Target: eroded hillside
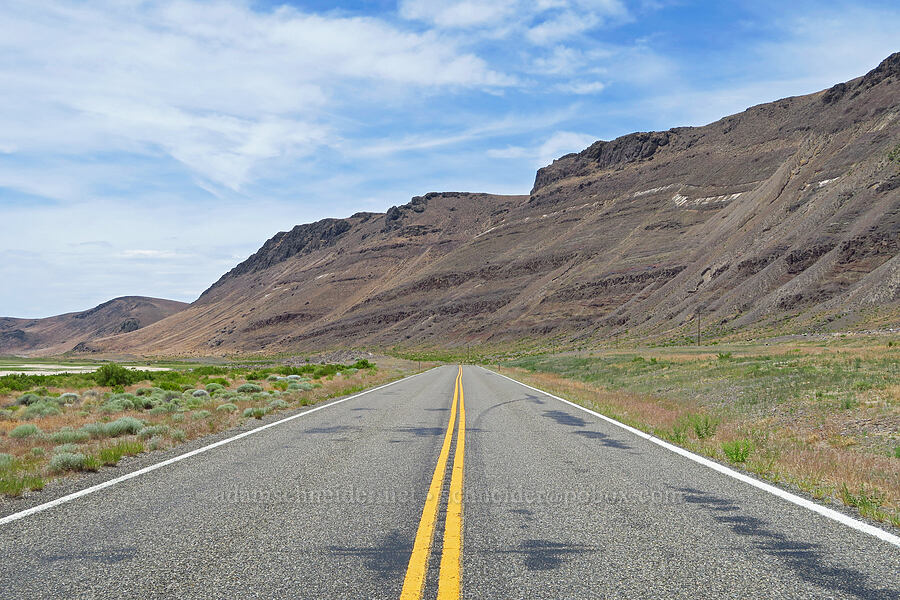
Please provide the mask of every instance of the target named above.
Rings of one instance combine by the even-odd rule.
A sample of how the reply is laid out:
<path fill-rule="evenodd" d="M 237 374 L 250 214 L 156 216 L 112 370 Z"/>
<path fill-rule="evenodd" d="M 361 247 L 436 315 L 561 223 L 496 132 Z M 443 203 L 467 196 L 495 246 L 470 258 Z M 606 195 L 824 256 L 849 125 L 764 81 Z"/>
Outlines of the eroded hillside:
<path fill-rule="evenodd" d="M 143 329 L 101 341 L 99 349 L 153 353 L 212 353 L 367 345 L 456 345 L 473 341 L 494 342 L 548 336 L 569 341 L 628 333 L 662 338 L 684 334 L 701 311 L 704 328 L 720 334 L 744 330 L 815 331 L 896 322 L 900 294 L 900 164 L 888 157 L 900 142 L 900 54 L 894 54 L 867 75 L 821 92 L 761 105 L 703 127 L 633 134 L 560 158 L 538 172 L 530 197 L 434 192 L 383 213 L 367 213 L 300 226 L 271 238 L 258 252 L 224 276 L 186 310 Z"/>

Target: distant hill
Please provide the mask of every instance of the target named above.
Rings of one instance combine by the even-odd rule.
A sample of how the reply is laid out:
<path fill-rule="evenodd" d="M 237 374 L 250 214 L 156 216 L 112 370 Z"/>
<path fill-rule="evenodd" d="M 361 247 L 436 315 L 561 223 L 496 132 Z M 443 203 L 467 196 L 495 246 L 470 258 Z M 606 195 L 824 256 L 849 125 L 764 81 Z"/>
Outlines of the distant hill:
<path fill-rule="evenodd" d="M 158 353 L 213 353 L 391 344 L 447 346 L 526 339 L 551 339 L 563 344 L 627 334 L 666 341 L 694 332 L 698 311 L 706 334 L 798 332 L 900 325 L 900 52 L 864 76 L 820 92 L 756 106 L 703 127 L 631 134 L 560 158 L 538 172 L 530 196 L 432 192 L 383 213 L 366 213 L 299 226 L 271 238 L 258 252 L 226 274 L 187 309 L 138 331 L 101 340 L 102 349 Z"/>
<path fill-rule="evenodd" d="M 186 303 L 148 297 L 126 296 L 108 301 L 89 310 L 38 319 L 0 318 L 0 354 L 59 354 L 71 350 L 77 346 L 82 350 L 89 349 L 91 340 L 116 334 L 132 332 L 178 312 L 187 307 Z"/>

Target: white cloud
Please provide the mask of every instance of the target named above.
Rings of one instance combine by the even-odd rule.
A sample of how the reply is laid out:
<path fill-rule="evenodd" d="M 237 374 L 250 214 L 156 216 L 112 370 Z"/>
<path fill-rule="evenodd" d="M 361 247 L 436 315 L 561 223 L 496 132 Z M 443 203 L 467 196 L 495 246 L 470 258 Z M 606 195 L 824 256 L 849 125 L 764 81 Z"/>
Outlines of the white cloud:
<path fill-rule="evenodd" d="M 515 0 L 495 0 L 488 2 L 473 0 L 402 0 L 399 7 L 401 16 L 407 19 L 420 20 L 444 27 L 468 27 L 495 24 L 513 14 L 519 3 Z"/>
<path fill-rule="evenodd" d="M 604 83 L 598 81 L 588 82 L 580 82 L 576 81 L 558 85 L 556 89 L 560 91 L 580 95 L 585 95 L 596 94 L 604 90 L 606 87 Z"/>
<path fill-rule="evenodd" d="M 532 147 L 514 146 L 507 146 L 503 148 L 490 149 L 486 153 L 489 157 L 497 159 L 528 159 L 536 169 L 550 164 L 556 159 L 568 153 L 579 152 L 599 139 L 594 135 L 565 131 L 557 131 L 541 142 Z"/>
<path fill-rule="evenodd" d="M 551 43 L 577 35 L 613 20 L 627 19 L 629 15 L 624 3 L 619 0 L 495 0 L 488 2 L 473 0 L 400 0 L 399 15 L 406 19 L 422 21 L 440 28 L 451 29 L 479 29 L 488 37 L 522 36 L 533 43 L 540 45 Z"/>
<path fill-rule="evenodd" d="M 596 136 L 587 134 L 563 131 L 560 131 L 555 133 L 539 146 L 537 153 L 537 160 L 539 165 L 542 166 L 552 163 L 553 160 L 563 155 L 574 152 L 579 152 L 597 140 Z"/>
<path fill-rule="evenodd" d="M 206 180 L 236 190 L 246 185 L 259 165 L 276 156 L 301 157 L 333 142 L 338 135 L 331 129 L 329 111 L 362 95 L 389 94 L 396 88 L 489 88 L 510 85 L 514 79 L 489 67 L 484 60 L 433 32 L 411 33 L 374 18 L 309 15 L 285 6 L 270 13 L 258 12 L 241 3 L 187 1 L 148 3 L 101 1 L 75 5 L 59 0 L 36 4 L 15 0 L 0 6 L 0 76 L 5 84 L 0 102 L 0 131 L 4 131 L 3 151 L 78 154 L 117 151 L 169 155 Z"/>
<path fill-rule="evenodd" d="M 878 61 L 899 50 L 898 31 L 900 24 L 900 6 L 890 10 L 870 8 L 864 4 L 836 11 L 815 13 L 783 21 L 782 39 L 760 45 L 756 53 L 763 62 L 772 69 L 771 77 L 793 85 L 804 85 L 811 92 L 861 75 L 876 66 Z"/>

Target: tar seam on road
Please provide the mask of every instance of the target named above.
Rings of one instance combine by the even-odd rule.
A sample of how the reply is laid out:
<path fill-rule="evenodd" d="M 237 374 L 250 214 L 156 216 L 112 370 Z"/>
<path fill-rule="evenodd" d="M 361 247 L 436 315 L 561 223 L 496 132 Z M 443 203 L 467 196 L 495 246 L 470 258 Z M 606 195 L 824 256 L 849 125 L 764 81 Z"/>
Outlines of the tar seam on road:
<path fill-rule="evenodd" d="M 189 458 L 281 424 L 354 399 L 359 397 L 411 379 L 426 372 L 425 371 L 359 393 L 261 426 L 234 436 L 177 456 L 121 476 L 58 498 L 52 501 L 0 518 L 0 526 L 49 509 L 76 499 L 180 461 Z"/>
<path fill-rule="evenodd" d="M 644 432 L 582 406 L 481 366 L 486 372 L 510 380 L 522 386 L 550 397 L 581 410 L 609 423 L 626 430 L 640 437 L 702 465 L 764 491 L 863 533 L 873 536 L 895 546 L 900 547 L 900 537 L 879 528 L 853 518 L 838 511 L 828 508 L 729 468 L 716 462 L 669 443 Z"/>
<path fill-rule="evenodd" d="M 438 598 L 459 598 L 462 501 L 462 474 L 464 435 L 464 413 L 462 383 L 462 369 L 460 365 L 455 382 L 449 422 L 426 499 L 400 595 L 401 600 L 420 600 L 423 595 L 427 570 L 448 462 L 455 421 L 459 412 L 459 427 L 451 479 L 451 485 L 444 531 L 444 544 L 440 567 Z M 458 506 L 454 509 L 454 482 L 458 488 L 456 499 Z M 447 558 L 448 551 L 455 556 L 455 568 L 452 559 Z M 448 547 L 447 535 L 455 540 Z M 450 595 L 454 589 L 456 595 Z"/>

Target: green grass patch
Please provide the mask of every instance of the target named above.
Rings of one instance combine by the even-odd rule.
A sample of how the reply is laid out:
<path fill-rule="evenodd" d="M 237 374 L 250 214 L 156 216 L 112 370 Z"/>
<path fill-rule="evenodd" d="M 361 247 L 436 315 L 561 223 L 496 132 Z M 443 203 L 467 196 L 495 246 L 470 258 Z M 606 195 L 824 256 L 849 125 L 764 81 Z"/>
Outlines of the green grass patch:
<path fill-rule="evenodd" d="M 745 463 L 754 449 L 754 445 L 751 440 L 741 439 L 722 443 L 722 449 L 727 458 L 731 463 L 738 464 Z"/>
<path fill-rule="evenodd" d="M 106 465 L 115 465 L 125 456 L 129 456 L 139 454 L 144 451 L 144 445 L 138 441 L 123 441 L 112 445 L 102 447 L 98 453 L 98 458 L 101 464 Z"/>

